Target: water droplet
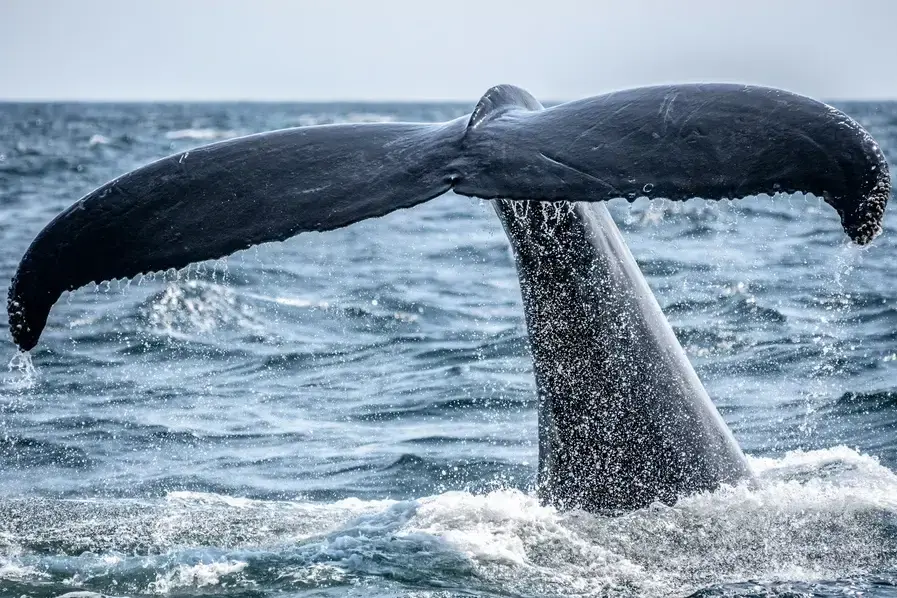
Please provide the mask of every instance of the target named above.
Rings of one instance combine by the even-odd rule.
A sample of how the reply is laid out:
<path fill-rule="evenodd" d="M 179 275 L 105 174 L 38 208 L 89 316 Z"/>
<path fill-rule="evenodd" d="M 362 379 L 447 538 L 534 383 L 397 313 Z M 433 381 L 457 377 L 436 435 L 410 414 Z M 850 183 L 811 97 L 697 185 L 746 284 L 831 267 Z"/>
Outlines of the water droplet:
<path fill-rule="evenodd" d="M 15 390 L 25 390 L 33 388 L 36 382 L 37 372 L 33 364 L 30 352 L 17 351 L 8 364 L 8 371 L 13 375 L 9 377 L 4 381 Z"/>

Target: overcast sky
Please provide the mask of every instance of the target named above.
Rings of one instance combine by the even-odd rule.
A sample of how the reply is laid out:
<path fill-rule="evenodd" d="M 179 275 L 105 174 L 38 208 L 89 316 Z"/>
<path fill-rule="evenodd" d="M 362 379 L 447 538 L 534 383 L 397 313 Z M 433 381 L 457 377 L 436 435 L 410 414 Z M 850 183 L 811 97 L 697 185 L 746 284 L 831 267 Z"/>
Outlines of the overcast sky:
<path fill-rule="evenodd" d="M 508 81 L 526 88 L 543 100 L 566 100 L 630 86 L 677 81 L 736 81 L 778 86 L 824 99 L 897 97 L 897 0 L 514 0 L 146 0 L 0 0 L 0 99 L 252 99 L 291 100 L 368 99 L 455 99 L 473 102 L 491 85 Z"/>

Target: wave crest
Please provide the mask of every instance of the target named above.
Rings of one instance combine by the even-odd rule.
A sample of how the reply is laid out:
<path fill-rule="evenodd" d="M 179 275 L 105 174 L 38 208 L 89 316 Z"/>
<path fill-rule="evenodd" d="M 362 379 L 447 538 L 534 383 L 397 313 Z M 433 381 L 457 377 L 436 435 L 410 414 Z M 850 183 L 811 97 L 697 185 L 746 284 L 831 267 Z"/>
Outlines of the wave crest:
<path fill-rule="evenodd" d="M 560 513 L 519 490 L 500 490 L 483 494 L 450 492 L 409 501 L 365 501 L 352 498 L 331 503 L 264 501 L 193 492 L 170 493 L 163 501 L 8 501 L 0 504 L 0 521 L 4 521 L 0 579 L 23 586 L 69 579 L 74 569 L 85 590 L 105 592 L 124 587 L 163 593 L 190 588 L 238 587 L 288 590 L 359 583 L 410 586 L 422 588 L 459 583 L 485 593 L 576 595 L 669 596 L 744 582 L 808 582 L 862 575 L 897 563 L 897 476 L 873 458 L 843 446 L 820 450 L 792 452 L 780 458 L 751 458 L 758 481 L 685 498 L 672 507 L 659 504 L 618 517 L 601 517 L 582 512 Z"/>

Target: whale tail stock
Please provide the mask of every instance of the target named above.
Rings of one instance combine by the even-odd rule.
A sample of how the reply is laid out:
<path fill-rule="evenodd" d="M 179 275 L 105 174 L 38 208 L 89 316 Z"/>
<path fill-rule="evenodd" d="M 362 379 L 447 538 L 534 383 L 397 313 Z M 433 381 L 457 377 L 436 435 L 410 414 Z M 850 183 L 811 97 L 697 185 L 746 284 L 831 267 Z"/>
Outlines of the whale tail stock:
<path fill-rule="evenodd" d="M 826 105 L 782 90 L 734 85 L 681 85 L 633 89 L 543 109 L 525 90 L 501 85 L 487 92 L 471 116 L 440 124 L 388 123 L 330 125 L 279 130 L 225 141 L 170 156 L 117 178 L 85 196 L 51 221 L 37 236 L 23 256 L 9 290 L 8 307 L 11 335 L 23 351 L 36 346 L 52 307 L 62 293 L 87 284 L 185 266 L 194 262 L 218 258 L 255 244 L 283 240 L 301 232 L 330 230 L 427 201 L 448 191 L 485 198 L 586 202 L 643 196 L 680 200 L 696 197 L 714 199 L 792 191 L 816 193 L 836 209 L 847 234 L 857 243 L 868 243 L 879 231 L 890 188 L 887 163 L 876 142 L 854 120 Z"/>

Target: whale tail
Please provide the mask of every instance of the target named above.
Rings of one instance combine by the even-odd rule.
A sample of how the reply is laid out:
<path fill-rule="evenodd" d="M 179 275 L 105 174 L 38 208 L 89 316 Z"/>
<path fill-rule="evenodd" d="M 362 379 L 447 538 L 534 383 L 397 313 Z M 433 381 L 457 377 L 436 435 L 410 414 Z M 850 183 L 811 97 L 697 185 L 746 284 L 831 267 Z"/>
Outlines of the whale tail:
<path fill-rule="evenodd" d="M 12 337 L 21 349 L 29 350 L 36 345 L 51 307 L 62 293 L 91 283 L 186 266 L 193 262 L 218 258 L 260 243 L 283 240 L 302 232 L 331 230 L 429 200 L 446 192 L 453 185 L 446 166 L 459 151 L 449 141 L 453 130 L 459 138 L 462 123 L 443 125 L 419 124 L 372 124 L 294 128 L 229 140 L 173 155 L 124 175 L 90 193 L 55 218 L 36 237 L 20 263 L 9 291 L 8 308 Z"/>
<path fill-rule="evenodd" d="M 844 231 L 858 244 L 868 244 L 881 230 L 881 222 L 891 189 L 887 161 L 877 142 L 858 123 L 835 108 L 803 96 L 776 89 L 749 86 L 716 84 L 648 87 L 622 91 L 563 104 L 542 110 L 530 94 L 507 85 L 492 89 L 480 102 L 473 116 L 484 126 L 471 126 L 465 147 L 463 176 L 452 187 L 456 193 L 492 199 L 592 202 L 619 198 L 712 199 L 735 199 L 753 195 L 801 192 L 820 196 L 839 213 Z M 486 106 L 496 117 L 479 114 Z"/>
<path fill-rule="evenodd" d="M 728 85 L 685 85 L 644 88 L 600 96 L 544 109 L 529 93 L 512 86 L 498 86 L 485 94 L 470 117 L 439 124 L 389 123 L 332 125 L 281 130 L 221 142 L 167 157 L 117 178 L 85 196 L 49 223 L 37 236 L 22 258 L 9 290 L 8 307 L 11 336 L 23 351 L 36 346 L 52 307 L 62 293 L 87 284 L 186 266 L 193 262 L 221 257 L 256 244 L 283 240 L 304 231 L 326 231 L 421 203 L 451 190 L 468 196 L 551 201 L 605 201 L 616 197 L 727 198 L 801 190 L 823 197 L 838 211 L 845 231 L 858 243 L 868 243 L 879 231 L 890 188 L 887 164 L 877 144 L 857 123 L 836 109 L 804 97 L 774 89 Z"/>

